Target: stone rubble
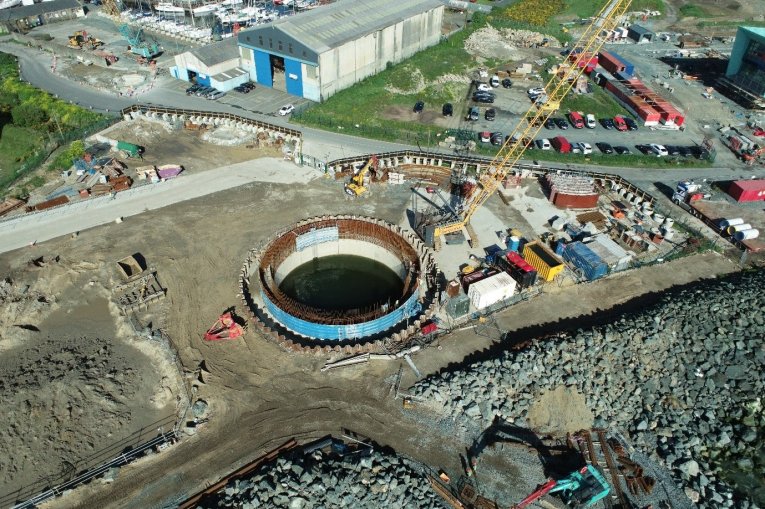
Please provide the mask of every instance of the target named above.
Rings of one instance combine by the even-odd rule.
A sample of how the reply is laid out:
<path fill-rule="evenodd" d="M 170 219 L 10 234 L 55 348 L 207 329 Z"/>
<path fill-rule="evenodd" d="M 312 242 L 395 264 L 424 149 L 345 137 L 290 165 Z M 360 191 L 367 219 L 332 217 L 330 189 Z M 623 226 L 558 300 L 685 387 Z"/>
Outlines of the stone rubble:
<path fill-rule="evenodd" d="M 264 508 L 306 509 L 321 508 L 376 508 L 383 507 L 421 509 L 441 508 L 445 507 L 430 486 L 423 468 L 415 462 L 400 456 L 374 451 L 365 456 L 355 453 L 340 457 L 316 451 L 308 455 L 294 455 L 280 456 L 275 461 L 262 466 L 246 479 L 238 479 L 231 482 L 219 493 L 217 499 L 203 504 L 198 507 L 208 509 L 223 507 L 233 507 L 245 509 Z"/>
<path fill-rule="evenodd" d="M 758 495 L 736 493 L 720 474 L 734 463 L 740 472 L 761 480 L 765 471 L 765 459 L 756 453 L 763 448 L 765 421 L 761 398 L 765 390 L 765 270 L 738 273 L 723 280 L 705 282 L 662 295 L 652 307 L 617 317 L 612 323 L 540 341 L 523 350 L 503 352 L 499 357 L 423 379 L 412 388 L 412 393 L 425 399 L 429 405 L 458 422 L 470 422 L 486 427 L 496 415 L 520 426 L 527 426 L 529 408 L 539 395 L 563 385 L 584 394 L 587 404 L 595 416 L 595 426 L 627 431 L 637 449 L 647 453 L 670 470 L 675 481 L 700 508 L 756 508 L 765 488 L 760 486 Z"/>

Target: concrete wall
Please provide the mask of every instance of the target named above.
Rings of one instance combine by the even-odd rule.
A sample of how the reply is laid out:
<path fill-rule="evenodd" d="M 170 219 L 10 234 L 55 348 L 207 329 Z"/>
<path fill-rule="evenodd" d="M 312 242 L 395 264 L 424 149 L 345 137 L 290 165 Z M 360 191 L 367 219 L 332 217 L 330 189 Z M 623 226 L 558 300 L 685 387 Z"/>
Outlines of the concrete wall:
<path fill-rule="evenodd" d="M 397 63 L 423 49 L 436 44 L 440 41 L 444 7 L 440 6 L 434 9 L 414 16 L 369 35 L 353 40 L 319 55 L 319 69 L 320 99 L 324 100 L 339 91 L 385 69 L 388 62 Z"/>
<path fill-rule="evenodd" d="M 274 279 L 278 287 L 286 276 L 298 267 L 316 258 L 335 255 L 352 255 L 361 256 L 372 259 L 390 268 L 404 281 L 406 274 L 405 267 L 399 258 L 393 253 L 381 246 L 353 239 L 341 239 L 333 242 L 326 242 L 309 247 L 301 251 L 296 251 L 289 255 L 281 265 L 277 268 Z"/>

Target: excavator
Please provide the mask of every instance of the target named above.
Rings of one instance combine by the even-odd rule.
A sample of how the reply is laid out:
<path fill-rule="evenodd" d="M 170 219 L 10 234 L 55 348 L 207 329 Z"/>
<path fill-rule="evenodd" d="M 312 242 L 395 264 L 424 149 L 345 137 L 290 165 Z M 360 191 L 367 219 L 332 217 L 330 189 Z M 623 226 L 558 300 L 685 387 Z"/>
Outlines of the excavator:
<path fill-rule="evenodd" d="M 366 193 L 368 190 L 364 183 L 364 179 L 370 169 L 377 169 L 378 160 L 376 156 L 373 155 L 365 165 L 353 176 L 351 178 L 350 182 L 345 185 L 345 192 L 351 196 L 358 197 Z"/>
<path fill-rule="evenodd" d="M 561 479 L 556 480 L 550 479 L 535 491 L 518 503 L 512 506 L 512 509 L 523 509 L 539 499 L 549 493 L 559 493 L 569 506 L 582 509 L 592 506 L 607 496 L 610 492 L 610 486 L 600 472 L 592 466 L 588 465 L 576 471 Z"/>
<path fill-rule="evenodd" d="M 583 74 L 590 56 L 599 52 L 606 40 L 601 34 L 611 33 L 619 24 L 631 4 L 631 0 L 610 0 L 592 19 L 586 27 L 579 39 L 572 47 L 576 58 L 562 73 L 553 75 L 544 87 L 544 93 L 534 102 L 502 146 L 489 165 L 489 170 L 482 173 L 478 180 L 478 187 L 468 200 L 463 201 L 458 218 L 435 217 L 421 223 L 422 227 L 418 231 L 425 243 L 437 249 L 444 241 L 445 235 L 462 231 L 468 237 L 467 228 L 474 213 L 491 197 L 524 154 L 528 144 L 522 140 L 531 140 L 536 137 L 546 121 L 553 116 L 560 107 L 562 101 Z"/>

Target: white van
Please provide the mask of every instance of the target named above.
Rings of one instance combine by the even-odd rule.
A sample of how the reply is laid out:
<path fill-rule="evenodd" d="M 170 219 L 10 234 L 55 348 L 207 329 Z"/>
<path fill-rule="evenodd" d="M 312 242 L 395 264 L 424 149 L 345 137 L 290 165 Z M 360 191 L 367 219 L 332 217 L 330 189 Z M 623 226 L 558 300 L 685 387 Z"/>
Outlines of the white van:
<path fill-rule="evenodd" d="M 551 150 L 552 146 L 549 140 L 550 139 L 539 139 L 535 141 L 535 142 L 538 148 L 542 150 Z"/>
<path fill-rule="evenodd" d="M 597 124 L 594 114 L 591 114 L 591 113 L 586 115 L 586 127 L 590 129 L 594 129 L 595 128 Z"/>
<path fill-rule="evenodd" d="M 490 80 L 490 85 L 495 88 L 499 87 L 500 85 L 500 80 L 498 75 L 493 75 Z"/>

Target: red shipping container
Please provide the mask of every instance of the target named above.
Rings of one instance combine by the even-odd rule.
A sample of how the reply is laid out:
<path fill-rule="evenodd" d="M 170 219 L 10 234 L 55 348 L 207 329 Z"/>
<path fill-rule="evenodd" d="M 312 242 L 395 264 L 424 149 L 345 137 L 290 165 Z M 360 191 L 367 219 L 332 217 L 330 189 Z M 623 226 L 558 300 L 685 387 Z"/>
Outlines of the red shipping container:
<path fill-rule="evenodd" d="M 605 70 L 611 73 L 620 72 L 624 71 L 626 68 L 623 63 L 608 52 L 600 52 L 598 62 Z"/>
<path fill-rule="evenodd" d="M 757 180 L 745 180 L 733 182 L 729 187 L 728 194 L 739 202 L 744 202 L 761 201 L 765 200 L 765 179 L 761 179 Z"/>
<path fill-rule="evenodd" d="M 599 196 L 597 193 L 593 194 L 579 194 L 575 195 L 571 194 L 566 194 L 558 192 L 554 196 L 552 201 L 554 205 L 560 208 L 573 209 L 587 209 L 596 208 L 597 206 Z"/>

